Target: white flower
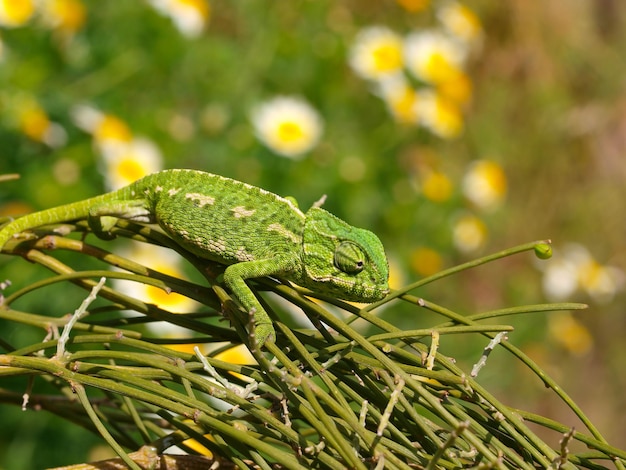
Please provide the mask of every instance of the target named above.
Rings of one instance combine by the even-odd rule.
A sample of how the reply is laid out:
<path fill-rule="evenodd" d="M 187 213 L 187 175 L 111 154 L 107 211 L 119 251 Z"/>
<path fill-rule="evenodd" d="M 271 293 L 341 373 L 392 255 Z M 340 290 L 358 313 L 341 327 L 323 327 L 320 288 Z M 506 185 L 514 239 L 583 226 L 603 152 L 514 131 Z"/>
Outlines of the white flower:
<path fill-rule="evenodd" d="M 456 219 L 453 226 L 453 243 L 460 252 L 467 254 L 474 252 L 481 248 L 487 240 L 487 228 L 483 222 L 476 216 L 469 214 L 464 214 Z"/>
<path fill-rule="evenodd" d="M 625 281 L 625 277 L 623 271 L 618 268 L 611 266 L 605 266 L 595 262 L 584 268 L 580 274 L 580 282 L 583 289 L 596 301 L 602 303 L 606 303 L 611 301 L 617 293 L 623 289 Z"/>
<path fill-rule="evenodd" d="M 24 133 L 34 140 L 36 140 L 49 146 L 55 148 L 65 145 L 67 138 L 67 134 L 65 130 L 60 124 L 50 121 L 47 115 L 39 110 L 34 109 L 25 111 L 21 116 L 21 121 L 20 126 Z"/>
<path fill-rule="evenodd" d="M 262 104 L 253 111 L 251 118 L 255 132 L 260 141 L 277 154 L 289 157 L 298 157 L 312 149 L 319 141 L 322 131 L 322 121 L 317 111 L 306 102 L 297 98 L 280 96 Z"/>
<path fill-rule="evenodd" d="M 95 146 L 102 158 L 102 170 L 105 176 L 106 185 L 109 190 L 115 190 L 125 186 L 144 176 L 162 170 L 163 159 L 159 148 L 150 139 L 133 136 L 131 129 L 124 121 L 113 115 L 105 113 L 89 105 L 82 104 L 75 107 L 72 111 L 72 117 L 76 125 L 92 135 Z"/>
<path fill-rule="evenodd" d="M 205 28 L 210 16 L 210 8 L 207 0 L 148 0 L 151 5 L 158 11 L 164 15 L 170 17 L 179 31 L 184 35 L 190 38 L 198 37 Z"/>
<path fill-rule="evenodd" d="M 475 43 L 480 41 L 482 37 L 482 29 L 480 21 L 476 15 L 470 8 L 455 1 L 449 1 L 442 5 L 437 11 L 437 15 L 443 26 L 446 30 L 458 38 L 468 43 Z"/>
<path fill-rule="evenodd" d="M 467 53 L 466 48 L 458 41 L 439 31 L 433 30 L 426 30 L 412 33 L 405 39 L 404 56 L 408 70 L 418 79 L 428 83 L 435 84 L 447 81 L 456 76 L 462 71 Z"/>
<path fill-rule="evenodd" d="M 473 203 L 480 208 L 486 210 L 492 210 L 499 206 L 502 202 L 506 194 L 507 186 L 507 181 L 506 176 L 501 166 L 492 161 L 483 160 L 479 160 L 472 163 L 464 177 L 462 185 L 464 195 Z"/>
<path fill-rule="evenodd" d="M 21 132 L 30 138 L 54 148 L 62 147 L 67 141 L 67 134 L 64 128 L 58 123 L 51 121 L 47 113 L 33 98 L 20 96 L 15 99 L 16 111 Z"/>
<path fill-rule="evenodd" d="M 406 124 L 417 124 L 418 122 L 416 111 L 418 93 L 402 73 L 384 78 L 378 82 L 377 94 L 381 96 L 390 112 L 396 121 Z"/>
<path fill-rule="evenodd" d="M 461 109 L 452 101 L 431 90 L 425 90 L 419 92 L 415 101 L 414 111 L 418 122 L 439 137 L 448 139 L 456 137 L 463 131 L 463 119 Z"/>
<path fill-rule="evenodd" d="M 81 0 L 39 0 L 40 16 L 44 25 L 70 35 L 74 34 L 77 31 L 83 26 L 86 20 L 86 8 Z"/>
<path fill-rule="evenodd" d="M 597 302 L 608 302 L 623 288 L 625 279 L 622 271 L 616 268 L 599 264 L 583 245 L 571 243 L 566 245 L 560 250 L 556 252 L 552 259 L 538 266 L 544 269 L 543 284 L 543 291 L 551 301 L 560 301 L 569 299 L 575 292 L 582 290 Z"/>
<path fill-rule="evenodd" d="M 116 279 L 114 283 L 116 289 L 125 294 L 145 302 L 154 304 L 163 309 L 173 313 L 189 313 L 198 309 L 199 305 L 196 301 L 175 292 L 167 292 L 160 288 L 138 282 Z M 132 243 L 121 255 L 131 260 L 161 273 L 178 278 L 184 278 L 181 266 L 181 259 L 178 254 L 169 249 L 143 243 Z M 161 322 L 150 324 L 149 328 L 156 334 L 166 337 L 184 337 L 189 333 L 187 329 L 168 323 Z"/>
<path fill-rule="evenodd" d="M 402 49 L 402 40 L 400 36 L 388 28 L 379 26 L 373 26 L 361 30 L 355 39 L 354 44 L 350 52 L 350 57 L 349 62 L 354 71 L 359 75 L 366 79 L 377 80 L 401 72 L 403 66 Z"/>
<path fill-rule="evenodd" d="M 80 128 L 93 136 L 96 147 L 101 151 L 106 152 L 106 147 L 114 147 L 118 145 L 126 145 L 134 138 L 128 125 L 122 120 L 116 116 L 104 113 L 90 105 L 82 104 L 74 107 L 71 112 L 74 123 Z"/>
<path fill-rule="evenodd" d="M 105 147 L 102 153 L 106 185 L 109 190 L 115 190 L 125 186 L 147 175 L 158 171 L 162 169 L 163 159 L 159 149 L 153 142 L 145 138 L 135 138 L 127 143 L 122 143 Z"/>
<path fill-rule="evenodd" d="M 561 301 L 570 298 L 578 288 L 578 275 L 576 267 L 572 262 L 566 259 L 561 258 L 550 260 L 545 270 L 542 280 L 542 284 L 543 290 L 548 299 L 552 301 Z"/>

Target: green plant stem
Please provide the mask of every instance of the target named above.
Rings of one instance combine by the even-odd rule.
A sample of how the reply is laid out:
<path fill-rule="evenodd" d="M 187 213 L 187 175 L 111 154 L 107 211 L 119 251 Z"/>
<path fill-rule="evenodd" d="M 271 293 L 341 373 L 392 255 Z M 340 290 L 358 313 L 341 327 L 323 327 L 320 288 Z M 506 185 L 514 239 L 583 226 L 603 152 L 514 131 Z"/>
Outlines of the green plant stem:
<path fill-rule="evenodd" d="M 85 410 L 103 438 L 126 464 L 131 470 L 142 470 L 126 453 L 109 432 L 107 428 L 103 424 L 95 411 L 91 405 L 90 401 L 82 384 L 78 383 L 73 383 L 72 386 Z"/>

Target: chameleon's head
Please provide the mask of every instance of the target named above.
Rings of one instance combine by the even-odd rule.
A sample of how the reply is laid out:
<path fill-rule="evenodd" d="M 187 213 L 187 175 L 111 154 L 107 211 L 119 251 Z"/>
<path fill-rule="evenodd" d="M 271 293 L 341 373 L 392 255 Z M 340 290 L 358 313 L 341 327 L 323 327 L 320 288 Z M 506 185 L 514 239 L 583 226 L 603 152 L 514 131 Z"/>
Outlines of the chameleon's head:
<path fill-rule="evenodd" d="M 321 208 L 313 207 L 307 212 L 303 238 L 304 273 L 303 286 L 344 300 L 360 302 L 372 302 L 382 299 L 388 292 L 388 263 L 382 243 L 376 235 L 369 231 L 353 227 Z"/>

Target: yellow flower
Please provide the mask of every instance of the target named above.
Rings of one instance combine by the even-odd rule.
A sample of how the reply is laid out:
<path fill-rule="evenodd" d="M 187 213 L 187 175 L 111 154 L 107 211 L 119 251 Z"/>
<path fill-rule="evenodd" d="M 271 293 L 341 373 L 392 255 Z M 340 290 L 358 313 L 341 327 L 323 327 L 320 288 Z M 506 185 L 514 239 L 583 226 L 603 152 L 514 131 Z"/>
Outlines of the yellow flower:
<path fill-rule="evenodd" d="M 426 198 L 434 202 L 443 202 L 449 199 L 452 195 L 453 185 L 449 177 L 443 172 L 436 170 L 431 170 L 425 172 L 421 177 L 421 182 L 422 192 Z"/>
<path fill-rule="evenodd" d="M 123 187 L 142 177 L 162 169 L 162 156 L 157 146 L 151 141 L 147 139 L 134 137 L 128 125 L 121 119 L 110 114 L 106 114 L 89 105 L 78 105 L 72 111 L 73 119 L 76 125 L 93 136 L 95 146 L 99 151 L 103 160 L 103 168 L 107 189 L 114 190 Z"/>
<path fill-rule="evenodd" d="M 582 356 L 589 352 L 593 346 L 593 338 L 586 326 L 577 319 L 569 312 L 555 312 L 548 316 L 548 330 L 550 337 L 571 353 L 577 356 Z"/>
<path fill-rule="evenodd" d="M 410 259 L 411 267 L 418 275 L 425 276 L 429 276 L 438 272 L 442 269 L 443 263 L 442 257 L 438 252 L 431 248 L 425 247 L 417 247 L 411 254 Z"/>
<path fill-rule="evenodd" d="M 406 38 L 404 46 L 405 59 L 408 70 L 418 79 L 431 84 L 436 84 L 444 82 L 456 76 L 462 71 L 467 53 L 466 48 L 459 42 L 439 31 L 433 30 L 426 30 L 412 33 Z"/>
<path fill-rule="evenodd" d="M 350 65 L 357 74 L 366 79 L 377 80 L 401 72 L 403 66 L 402 39 L 393 31 L 385 27 L 377 26 L 373 26 L 361 30 L 355 39 L 350 55 Z"/>
<path fill-rule="evenodd" d="M 405 278 L 404 273 L 400 265 L 394 257 L 389 257 L 389 285 L 391 289 L 398 289 L 402 288 L 405 284 Z"/>
<path fill-rule="evenodd" d="M 579 266 L 586 264 L 591 258 L 589 253 L 583 246 L 576 244 L 569 244 L 561 249 L 555 250 L 553 257 L 549 260 L 538 264 L 539 267 L 544 270 L 542 281 L 543 290 L 547 298 L 553 301 L 559 301 L 568 299 L 579 289 L 579 277 L 578 272 Z"/>
<path fill-rule="evenodd" d="M 277 154 L 289 157 L 298 157 L 309 151 L 316 145 L 320 138 L 322 130 L 322 122 L 316 110 L 303 100 L 290 97 L 277 97 L 262 104 L 254 110 L 251 117 L 253 126 L 260 141 Z"/>
<path fill-rule="evenodd" d="M 591 260 L 579 268 L 579 283 L 582 289 L 586 291 L 595 301 L 603 303 L 611 301 L 616 294 L 623 288 L 624 280 L 624 273 L 617 268 L 609 266 L 603 266 L 594 260 Z"/>
<path fill-rule="evenodd" d="M 22 132 L 31 139 L 45 144 L 51 147 L 59 147 L 65 144 L 67 139 L 67 135 L 63 127 L 58 124 L 51 121 L 46 113 L 38 104 L 27 99 L 20 107 L 22 108 L 18 111 L 19 117 L 19 127 Z"/>
<path fill-rule="evenodd" d="M 453 226 L 453 242 L 456 248 L 461 252 L 467 254 L 474 252 L 481 248 L 486 241 L 487 235 L 487 228 L 483 222 L 477 217 L 471 214 L 467 214 L 459 217 L 455 222 Z"/>
<path fill-rule="evenodd" d="M 197 310 L 199 304 L 190 298 L 174 292 L 169 293 L 159 288 L 141 283 L 116 279 L 114 283 L 116 289 L 125 294 L 145 302 L 154 304 L 163 309 L 173 313 L 188 313 Z M 121 255 L 131 260 L 159 272 L 178 278 L 184 278 L 180 264 L 181 258 L 172 250 L 142 243 L 134 243 Z M 187 329 L 163 322 L 150 323 L 149 329 L 154 333 L 162 337 L 171 338 L 185 337 L 189 333 Z"/>
<path fill-rule="evenodd" d="M 245 345 L 242 344 L 228 349 L 215 355 L 214 358 L 222 361 L 234 364 L 248 365 L 252 365 L 258 363 L 254 357 L 250 352 Z"/>
<path fill-rule="evenodd" d="M 603 266 L 590 256 L 584 262 L 579 264 L 578 269 L 578 284 L 587 294 L 597 302 L 605 303 L 610 302 L 623 287 L 624 283 L 624 273 L 619 269 L 612 266 Z"/>
<path fill-rule="evenodd" d="M 464 195 L 474 204 L 481 209 L 486 210 L 491 210 L 496 208 L 501 205 L 506 194 L 507 190 L 507 178 L 501 166 L 495 162 L 486 160 L 479 160 L 472 163 L 464 177 L 462 185 Z"/>
<path fill-rule="evenodd" d="M 567 300 L 578 291 L 583 291 L 597 302 L 605 303 L 611 301 L 617 293 L 623 289 L 626 280 L 624 274 L 620 269 L 598 263 L 584 246 L 571 242 L 555 252 L 554 256 L 548 261 L 538 265 L 544 272 L 542 284 L 544 292 L 549 299 L 553 301 Z"/>
<path fill-rule="evenodd" d="M 164 15 L 170 17 L 179 31 L 184 35 L 190 38 L 198 37 L 205 29 L 210 16 L 210 7 L 207 0 L 148 0 L 154 8 Z"/>
<path fill-rule="evenodd" d="M 444 28 L 449 32 L 460 39 L 468 43 L 475 43 L 481 40 L 482 36 L 482 28 L 480 20 L 471 9 L 455 1 L 449 1 L 437 10 L 437 15 Z"/>
<path fill-rule="evenodd" d="M 118 189 L 127 185 L 146 175 L 153 173 L 162 169 L 163 162 L 162 156 L 157 146 L 150 140 L 143 138 L 136 138 L 129 142 L 122 144 L 104 147 L 102 152 L 107 186 L 110 190 Z"/>
<path fill-rule="evenodd" d="M 39 107 L 29 107 L 31 108 L 23 110 L 20 116 L 20 127 L 23 133 L 34 140 L 42 141 L 50 125 L 49 119 L 46 113 Z"/>
<path fill-rule="evenodd" d="M 439 137 L 447 139 L 456 137 L 463 131 L 463 119 L 461 111 L 457 105 L 432 91 L 426 90 L 418 94 L 415 107 L 415 110 L 418 122 Z"/>
<path fill-rule="evenodd" d="M 378 82 L 378 94 L 382 97 L 394 119 L 403 124 L 417 124 L 416 105 L 418 97 L 418 93 L 403 75 L 393 75 Z"/>
<path fill-rule="evenodd" d="M 464 71 L 460 71 L 455 75 L 451 75 L 446 79 L 436 84 L 436 89 L 439 95 L 461 107 L 465 106 L 470 101 L 472 94 L 472 83 L 468 75 Z"/>
<path fill-rule="evenodd" d="M 57 29 L 65 33 L 72 34 L 81 29 L 85 22 L 86 18 L 86 10 L 84 4 L 79 0 L 43 0 L 41 4 L 41 13 L 44 20 L 50 27 Z"/>
<path fill-rule="evenodd" d="M 130 142 L 133 138 L 132 132 L 126 123 L 117 117 L 103 112 L 89 105 L 78 105 L 72 111 L 73 120 L 77 126 L 92 135 L 97 146 L 101 148 L 110 145 L 125 144 Z"/>
<path fill-rule="evenodd" d="M 162 169 L 162 156 L 156 145 L 148 139 L 134 137 L 128 125 L 122 119 L 110 114 L 106 114 L 95 108 L 88 105 L 79 105 L 72 110 L 73 119 L 77 126 L 89 133 L 93 136 L 94 143 L 103 158 L 105 175 L 107 186 L 110 190 L 118 189 L 148 174 L 153 173 Z"/>
<path fill-rule="evenodd" d="M 33 0 L 0 0 L 0 26 L 7 27 L 18 27 L 23 25 L 28 22 L 35 12 L 35 5 Z"/>
<path fill-rule="evenodd" d="M 132 139 L 132 134 L 127 124 L 116 116 L 104 114 L 93 131 L 94 140 L 101 144 L 108 141 L 130 142 Z"/>

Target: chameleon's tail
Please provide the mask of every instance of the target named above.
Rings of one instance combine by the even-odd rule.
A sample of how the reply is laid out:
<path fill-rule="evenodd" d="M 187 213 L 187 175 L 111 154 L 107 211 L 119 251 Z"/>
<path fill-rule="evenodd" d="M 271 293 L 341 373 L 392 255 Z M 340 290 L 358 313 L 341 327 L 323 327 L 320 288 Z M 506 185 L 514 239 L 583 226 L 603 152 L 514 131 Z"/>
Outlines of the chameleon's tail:
<path fill-rule="evenodd" d="M 93 198 L 41 211 L 26 215 L 12 221 L 0 229 L 0 249 L 13 237 L 23 231 L 45 225 L 66 222 L 83 218 L 89 217 L 91 207 L 106 201 L 107 194 L 101 196 L 97 196 Z"/>

